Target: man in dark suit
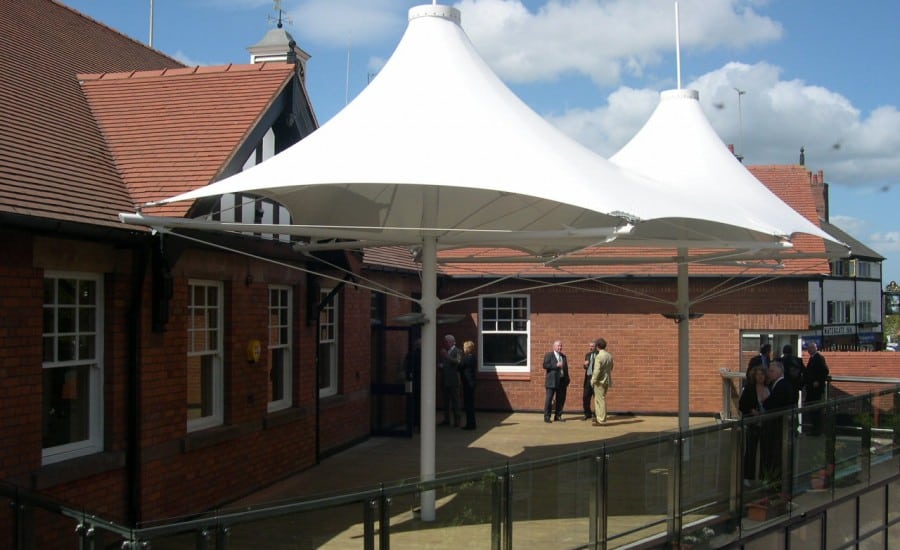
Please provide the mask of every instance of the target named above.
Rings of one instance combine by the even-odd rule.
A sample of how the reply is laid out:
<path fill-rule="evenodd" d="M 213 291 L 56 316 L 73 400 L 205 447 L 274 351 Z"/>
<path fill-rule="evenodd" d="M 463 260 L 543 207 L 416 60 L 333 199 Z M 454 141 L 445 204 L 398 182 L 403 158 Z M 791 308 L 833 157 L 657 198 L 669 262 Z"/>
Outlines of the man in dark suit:
<path fill-rule="evenodd" d="M 561 414 L 566 400 L 566 391 L 569 381 L 568 363 L 566 357 L 562 352 L 562 342 L 558 340 L 553 343 L 553 351 L 549 352 L 544 356 L 543 367 L 546 372 L 545 379 L 545 388 L 544 421 L 550 423 L 551 412 L 555 410 L 554 420 L 562 422 Z"/>
<path fill-rule="evenodd" d="M 767 369 L 771 361 L 771 355 L 772 345 L 769 343 L 761 345 L 759 354 L 750 359 L 748 363 L 748 370 L 757 365 L 762 365 L 764 369 Z"/>
<path fill-rule="evenodd" d="M 784 418 L 791 418 L 779 416 L 780 417 L 765 422 L 762 427 L 760 442 L 761 474 L 767 483 L 780 483 L 782 474 L 784 423 Z M 769 364 L 767 371 L 767 377 L 770 383 L 770 395 L 762 404 L 765 413 L 781 411 L 796 405 L 793 401 L 793 393 L 789 381 L 784 375 L 784 367 L 780 361 L 774 361 Z"/>
<path fill-rule="evenodd" d="M 821 401 L 825 395 L 826 385 L 830 372 L 824 357 L 819 351 L 815 342 L 809 342 L 806 347 L 809 356 L 804 377 L 805 387 L 804 404 L 809 404 Z M 821 435 L 823 426 L 823 414 L 821 409 L 808 412 L 811 425 L 810 435 Z"/>
<path fill-rule="evenodd" d="M 591 341 L 588 346 L 588 351 L 585 355 L 584 362 L 585 376 L 583 388 L 583 411 L 585 420 L 591 420 L 593 416 L 591 409 L 591 404 L 594 398 L 593 387 L 591 383 L 591 379 L 593 372 L 593 365 L 595 356 L 597 352 L 596 342 Z"/>

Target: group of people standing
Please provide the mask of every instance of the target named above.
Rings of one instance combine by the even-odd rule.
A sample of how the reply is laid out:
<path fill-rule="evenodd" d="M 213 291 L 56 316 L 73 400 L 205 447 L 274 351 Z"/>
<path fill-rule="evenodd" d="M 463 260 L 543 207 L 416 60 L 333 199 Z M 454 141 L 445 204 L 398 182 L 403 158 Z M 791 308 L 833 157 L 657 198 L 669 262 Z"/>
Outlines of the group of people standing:
<path fill-rule="evenodd" d="M 585 421 L 593 419 L 593 426 L 602 426 L 607 420 L 606 396 L 612 382 L 611 375 L 614 363 L 612 355 L 606 350 L 607 344 L 605 339 L 600 338 L 589 343 L 589 350 L 585 355 L 583 367 L 585 371 L 582 401 Z M 568 385 L 570 383 L 568 359 L 562 351 L 562 342 L 558 340 L 553 343 L 553 350 L 544 356 L 543 367 L 546 372 L 545 383 L 544 422 L 551 423 L 551 413 L 553 421 L 565 422 L 561 415 L 564 409 Z M 594 404 L 594 413 L 590 412 L 592 400 Z"/>
<path fill-rule="evenodd" d="M 460 425 L 460 387 L 462 391 L 462 402 L 466 417 L 466 422 L 461 429 L 468 430 L 476 430 L 475 407 L 475 388 L 477 376 L 477 359 L 474 342 L 470 340 L 464 341 L 462 351 L 457 347 L 455 337 L 448 333 L 444 338 L 444 344 L 441 350 L 439 363 L 440 375 L 439 379 L 444 402 L 444 416 L 440 425 L 456 427 Z"/>
<path fill-rule="evenodd" d="M 804 392 L 804 404 L 820 401 L 824 397 L 825 387 L 829 374 L 827 364 L 814 342 L 809 342 L 806 348 L 810 356 L 805 367 L 800 357 L 794 355 L 792 346 L 784 345 L 781 358 L 771 359 L 771 344 L 764 344 L 760 349 L 760 353 L 749 361 L 744 385 L 739 400 L 739 410 L 745 418 L 799 405 L 801 388 Z M 745 484 L 750 485 L 754 480 L 765 478 L 771 480 L 781 478 L 783 419 L 779 417 L 760 423 L 752 423 L 747 426 L 743 462 Z M 811 411 L 809 434 L 818 436 L 822 429 L 821 411 Z"/>

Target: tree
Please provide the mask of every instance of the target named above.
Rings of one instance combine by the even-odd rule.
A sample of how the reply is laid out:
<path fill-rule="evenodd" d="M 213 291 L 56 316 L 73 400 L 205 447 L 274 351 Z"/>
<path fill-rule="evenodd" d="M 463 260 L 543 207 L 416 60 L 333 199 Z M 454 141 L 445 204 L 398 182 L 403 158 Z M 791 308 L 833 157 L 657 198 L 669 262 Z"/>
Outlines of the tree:
<path fill-rule="evenodd" d="M 888 336 L 892 342 L 897 342 L 900 338 L 900 315 L 886 315 L 884 319 L 883 332 L 887 340 Z"/>

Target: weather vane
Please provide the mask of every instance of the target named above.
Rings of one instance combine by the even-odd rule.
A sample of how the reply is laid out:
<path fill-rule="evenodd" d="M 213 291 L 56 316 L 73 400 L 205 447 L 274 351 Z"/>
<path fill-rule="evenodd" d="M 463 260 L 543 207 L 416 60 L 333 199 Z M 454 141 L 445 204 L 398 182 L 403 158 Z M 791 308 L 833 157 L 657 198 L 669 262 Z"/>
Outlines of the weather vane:
<path fill-rule="evenodd" d="M 277 22 L 277 28 L 282 28 L 284 22 L 291 24 L 293 23 L 292 19 L 288 16 L 284 14 L 284 11 L 282 7 L 282 0 L 273 0 L 273 9 L 277 12 L 278 16 L 277 19 L 270 15 L 268 17 L 268 22 Z"/>

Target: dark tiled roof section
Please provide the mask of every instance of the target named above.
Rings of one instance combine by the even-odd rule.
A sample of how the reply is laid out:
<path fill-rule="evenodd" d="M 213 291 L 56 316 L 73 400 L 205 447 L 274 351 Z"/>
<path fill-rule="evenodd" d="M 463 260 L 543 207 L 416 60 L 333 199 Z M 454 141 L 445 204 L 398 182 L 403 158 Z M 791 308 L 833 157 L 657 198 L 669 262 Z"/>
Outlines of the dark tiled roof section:
<path fill-rule="evenodd" d="M 877 252 L 864 244 L 840 228 L 823 220 L 819 221 L 821 228 L 837 239 L 851 247 L 851 256 L 854 258 L 861 258 L 871 260 L 883 261 L 885 258 Z"/>
<path fill-rule="evenodd" d="M 93 119 L 76 77 L 78 72 L 99 72 L 180 67 L 180 63 L 60 4 L 46 0 L 1 0 L 0 5 L 0 212 L 121 227 L 116 213 L 133 209 L 133 203 L 122 183 L 102 136 Z"/>
<path fill-rule="evenodd" d="M 84 92 L 105 137 L 115 162 L 136 206 L 159 200 L 205 185 L 216 179 L 237 148 L 295 74 L 293 63 L 265 63 L 261 64 L 186 68 L 112 74 L 79 75 Z M 184 216 L 191 203 L 178 203 L 144 210 L 153 215 Z"/>

